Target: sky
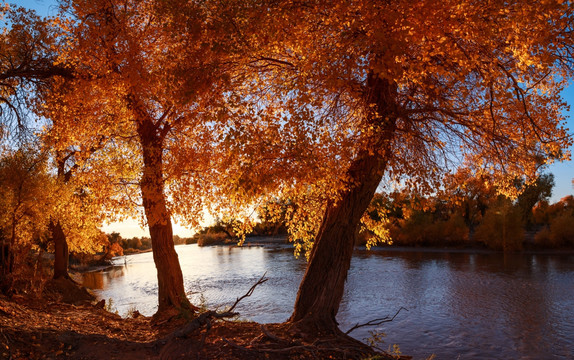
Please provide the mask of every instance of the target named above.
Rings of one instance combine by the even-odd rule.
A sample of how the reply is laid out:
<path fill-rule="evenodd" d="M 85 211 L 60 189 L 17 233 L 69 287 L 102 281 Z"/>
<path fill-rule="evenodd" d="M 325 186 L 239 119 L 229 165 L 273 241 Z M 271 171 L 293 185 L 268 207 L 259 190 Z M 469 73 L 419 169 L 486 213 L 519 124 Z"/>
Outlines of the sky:
<path fill-rule="evenodd" d="M 546 171 L 555 175 L 555 185 L 551 199 L 552 203 L 558 201 L 563 197 L 569 195 L 574 194 L 574 162 L 572 160 L 550 165 Z M 149 236 L 147 230 L 141 228 L 137 220 L 129 220 L 121 223 L 114 223 L 103 227 L 104 232 L 119 232 L 123 237 L 144 236 Z M 16 0 L 8 1 L 17 5 L 36 10 L 39 15 L 48 16 L 53 16 L 57 14 L 56 0 Z M 570 86 L 564 91 L 562 95 L 565 100 L 571 107 L 569 111 L 565 111 L 564 115 L 567 119 L 566 127 L 569 128 L 569 133 L 574 135 L 574 83 L 571 82 Z M 179 224 L 174 224 L 174 234 L 184 237 L 190 236 L 194 233 Z M 571 146 L 570 151 L 574 154 L 574 146 Z"/>

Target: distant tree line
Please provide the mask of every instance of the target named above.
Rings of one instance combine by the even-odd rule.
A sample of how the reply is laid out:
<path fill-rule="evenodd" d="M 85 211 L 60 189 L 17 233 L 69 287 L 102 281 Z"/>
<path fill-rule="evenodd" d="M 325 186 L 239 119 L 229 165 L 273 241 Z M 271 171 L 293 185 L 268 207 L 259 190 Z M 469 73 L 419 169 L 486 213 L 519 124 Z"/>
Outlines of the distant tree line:
<path fill-rule="evenodd" d="M 514 251 L 524 249 L 570 247 L 574 245 L 574 197 L 570 195 L 553 204 L 549 203 L 554 183 L 553 174 L 542 174 L 534 182 L 527 184 L 518 179 L 514 184 L 521 193 L 515 200 L 498 194 L 496 188 L 488 185 L 488 180 L 478 177 L 472 177 L 469 173 L 459 172 L 445 179 L 444 188 L 433 197 L 424 197 L 405 192 L 396 192 L 388 194 L 377 193 L 373 199 L 366 215 L 372 222 L 381 224 L 388 229 L 387 237 L 378 236 L 363 222 L 358 241 L 363 244 L 387 242 L 400 246 L 483 246 L 494 250 Z"/>
<path fill-rule="evenodd" d="M 146 236 L 140 237 L 124 238 L 117 232 L 113 232 L 107 235 L 108 241 L 109 242 L 112 256 L 116 256 L 129 254 L 147 251 L 152 249 L 152 245 L 151 238 Z M 180 237 L 180 236 L 174 234 L 173 239 L 175 245 L 180 245 L 194 243 L 193 238 Z"/>
<path fill-rule="evenodd" d="M 496 187 L 489 185 L 488 179 L 475 176 L 463 169 L 444 178 L 442 190 L 431 196 L 424 197 L 408 191 L 399 191 L 387 193 L 376 193 L 361 221 L 357 245 L 372 245 L 422 246 L 484 247 L 496 250 L 513 251 L 525 249 L 542 249 L 574 246 L 574 197 L 570 195 L 553 204 L 548 203 L 554 186 L 554 174 L 543 174 L 531 183 L 525 183 L 523 179 L 517 179 L 514 184 L 520 195 L 514 199 L 498 194 Z M 257 220 L 246 236 L 289 235 L 288 227 L 296 204 L 290 200 L 280 200 L 266 203 L 258 209 Z M 201 245 L 219 244 L 238 241 L 241 235 L 236 232 L 239 221 L 218 218 L 214 223 L 203 228 L 191 239 Z M 299 239 L 290 238 L 295 242 Z"/>

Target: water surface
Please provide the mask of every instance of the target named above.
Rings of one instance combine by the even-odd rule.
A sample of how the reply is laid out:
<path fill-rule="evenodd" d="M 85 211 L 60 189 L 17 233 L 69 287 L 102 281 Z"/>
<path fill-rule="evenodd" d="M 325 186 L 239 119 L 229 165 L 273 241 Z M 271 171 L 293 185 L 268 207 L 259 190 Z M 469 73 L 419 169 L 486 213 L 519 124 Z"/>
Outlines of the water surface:
<path fill-rule="evenodd" d="M 483 253 L 396 251 L 357 251 L 354 256 L 338 318 L 341 328 L 345 330 L 358 323 L 393 314 L 401 307 L 408 309 L 399 313 L 395 320 L 374 328 L 359 328 L 351 334 L 362 340 L 372 335 L 368 331 L 386 332 L 383 349 L 397 343 L 403 353 L 422 360 L 434 353 L 440 359 L 574 359 L 574 256 Z M 294 258 L 289 248 L 209 246 L 184 245 L 176 247 L 183 271 L 186 291 L 194 304 L 203 303 L 211 308 L 229 306 L 265 273 L 269 280 L 257 288 L 251 297 L 243 300 L 237 308 L 242 318 L 264 323 L 285 321 L 291 313 L 298 286 L 305 269 L 304 260 Z M 113 305 L 122 316 L 133 308 L 146 315 L 152 315 L 157 308 L 157 280 L 151 252 L 115 259 L 116 266 L 105 271 L 84 274 L 84 284 L 93 289 L 99 298 L 113 301 Z"/>

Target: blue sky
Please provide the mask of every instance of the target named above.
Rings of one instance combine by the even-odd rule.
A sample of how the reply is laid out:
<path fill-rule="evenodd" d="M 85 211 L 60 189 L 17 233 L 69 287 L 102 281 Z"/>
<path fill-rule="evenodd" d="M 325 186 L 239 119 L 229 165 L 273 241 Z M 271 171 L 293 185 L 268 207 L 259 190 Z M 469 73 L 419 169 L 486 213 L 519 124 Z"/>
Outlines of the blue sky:
<path fill-rule="evenodd" d="M 5 2 L 7 2 L 10 4 L 15 4 L 26 8 L 33 9 L 40 15 L 47 16 L 51 16 L 56 15 L 57 11 L 57 1 L 53 0 L 9 0 Z"/>
<path fill-rule="evenodd" d="M 574 164 L 573 160 L 550 165 L 548 171 L 549 172 L 553 173 L 555 177 L 555 187 L 553 190 L 552 202 L 555 202 L 559 200 L 563 197 L 574 193 L 573 184 L 572 182 L 574 178 Z M 565 112 L 564 114 L 567 118 L 567 125 L 570 134 L 574 135 L 574 84 L 571 82 L 569 87 L 562 93 L 563 97 L 570 106 L 570 111 Z M 574 154 L 574 146 L 570 146 L 570 151 Z"/>
<path fill-rule="evenodd" d="M 555 177 L 555 185 L 551 202 L 555 202 L 559 200 L 563 197 L 574 193 L 573 183 L 574 175 L 574 161 L 567 161 L 565 162 L 553 164 L 549 166 L 547 172 L 553 173 Z M 57 11 L 56 0 L 19 0 L 14 2 L 9 2 L 23 7 L 35 9 L 39 15 L 50 16 L 56 15 Z M 119 231 L 122 235 L 126 237 L 147 235 L 147 231 L 142 230 L 136 221 L 130 221 L 119 224 L 113 224 L 104 228 L 105 231 Z M 571 83 L 568 89 L 563 92 L 563 96 L 566 101 L 572 108 L 563 114 L 567 117 L 567 125 L 570 134 L 574 134 L 574 84 Z M 174 232 L 182 236 L 188 236 L 190 232 L 179 226 L 174 226 Z M 574 145 L 569 151 L 574 152 Z"/>

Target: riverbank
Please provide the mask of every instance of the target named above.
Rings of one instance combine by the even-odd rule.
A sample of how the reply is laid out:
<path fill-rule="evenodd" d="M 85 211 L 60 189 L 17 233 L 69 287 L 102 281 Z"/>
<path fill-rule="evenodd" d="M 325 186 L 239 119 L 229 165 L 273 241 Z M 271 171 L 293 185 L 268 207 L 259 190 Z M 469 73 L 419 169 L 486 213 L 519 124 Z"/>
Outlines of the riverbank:
<path fill-rule="evenodd" d="M 298 339 L 291 338 L 287 326 L 282 324 L 268 324 L 264 326 L 253 322 L 234 322 L 213 320 L 209 327 L 205 326 L 178 338 L 174 337 L 175 331 L 190 323 L 181 317 L 174 317 L 159 322 L 135 312 L 128 318 L 122 318 L 118 315 L 105 310 L 102 306 L 84 302 L 72 304 L 27 296 L 16 295 L 11 297 L 0 295 L 0 358 L 7 359 L 114 359 L 130 360 L 153 359 L 291 359 L 342 358 L 347 355 L 336 348 L 321 348 Z M 395 359 L 390 355 L 378 354 L 376 359 Z M 277 348 L 278 339 L 285 342 Z"/>
<path fill-rule="evenodd" d="M 433 252 L 473 253 L 477 254 L 502 253 L 504 251 L 491 249 L 480 243 L 474 242 L 465 244 L 456 244 L 441 246 L 424 246 L 384 245 L 374 246 L 369 250 L 363 245 L 354 246 L 356 251 L 396 251 Z M 288 240 L 287 235 L 278 235 L 276 236 L 252 236 L 246 237 L 243 246 L 257 246 L 291 248 L 292 244 Z M 528 243 L 525 249 L 508 252 L 510 253 L 552 255 L 569 255 L 574 254 L 574 248 L 570 247 L 552 248 L 547 248 Z M 227 240 L 210 243 L 202 246 L 238 246 L 237 241 Z"/>
<path fill-rule="evenodd" d="M 457 253 L 482 254 L 503 254 L 504 252 L 500 250 L 495 250 L 480 246 L 470 246 L 466 247 L 454 246 L 437 247 L 429 246 L 391 246 L 376 246 L 368 250 L 363 246 L 359 246 L 355 247 L 355 251 L 367 252 L 372 251 L 379 252 L 383 252 L 387 251 L 392 252 L 417 252 L 440 253 L 444 252 Z M 539 248 L 530 248 L 521 250 L 506 252 L 509 254 L 540 255 L 574 255 L 574 248 L 555 248 L 551 249 Z"/>

